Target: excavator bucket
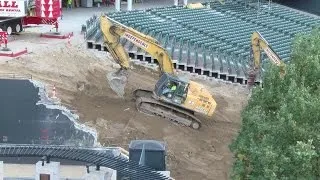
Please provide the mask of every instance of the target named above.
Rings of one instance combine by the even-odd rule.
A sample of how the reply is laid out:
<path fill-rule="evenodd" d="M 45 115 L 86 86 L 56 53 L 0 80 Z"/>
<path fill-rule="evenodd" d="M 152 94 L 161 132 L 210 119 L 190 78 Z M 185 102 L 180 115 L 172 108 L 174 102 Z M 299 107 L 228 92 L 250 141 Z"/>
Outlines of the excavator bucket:
<path fill-rule="evenodd" d="M 124 90 L 127 83 L 128 77 L 128 73 L 124 70 L 121 69 L 115 72 L 111 72 L 107 74 L 107 79 L 110 87 L 119 97 L 123 97 L 125 93 Z"/>

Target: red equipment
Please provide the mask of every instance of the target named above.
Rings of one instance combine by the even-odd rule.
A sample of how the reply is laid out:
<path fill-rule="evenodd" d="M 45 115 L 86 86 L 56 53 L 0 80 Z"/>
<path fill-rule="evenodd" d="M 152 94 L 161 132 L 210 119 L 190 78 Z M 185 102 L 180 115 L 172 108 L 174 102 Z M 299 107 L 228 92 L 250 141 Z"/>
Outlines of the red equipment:
<path fill-rule="evenodd" d="M 0 27 L 3 31 L 7 31 L 9 35 L 16 32 L 17 34 L 23 30 L 23 26 L 32 24 L 39 25 L 41 24 L 54 25 L 58 33 L 58 19 L 61 15 L 62 11 L 61 5 L 61 0 L 35 0 L 35 8 L 30 12 L 26 12 L 27 7 L 27 0 L 0 0 Z"/>
<path fill-rule="evenodd" d="M 6 48 L 7 46 L 8 41 L 7 38 L 7 32 L 3 31 L 0 31 L 0 47 L 1 47 L 3 43 Z"/>

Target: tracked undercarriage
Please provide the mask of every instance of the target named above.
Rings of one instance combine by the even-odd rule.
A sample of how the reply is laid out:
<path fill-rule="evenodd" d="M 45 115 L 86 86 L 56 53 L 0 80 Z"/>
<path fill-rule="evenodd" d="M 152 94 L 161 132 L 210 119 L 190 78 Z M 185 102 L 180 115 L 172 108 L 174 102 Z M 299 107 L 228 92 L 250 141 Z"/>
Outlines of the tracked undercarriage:
<path fill-rule="evenodd" d="M 136 107 L 138 111 L 151 115 L 155 115 L 160 116 L 171 121 L 190 127 L 194 129 L 199 129 L 201 126 L 201 121 L 197 118 L 195 117 L 193 112 L 179 107 L 180 106 L 174 106 L 164 102 L 160 101 L 156 95 L 154 95 L 152 91 L 140 89 L 136 89 L 138 90 L 135 90 L 133 96 L 136 102 Z"/>

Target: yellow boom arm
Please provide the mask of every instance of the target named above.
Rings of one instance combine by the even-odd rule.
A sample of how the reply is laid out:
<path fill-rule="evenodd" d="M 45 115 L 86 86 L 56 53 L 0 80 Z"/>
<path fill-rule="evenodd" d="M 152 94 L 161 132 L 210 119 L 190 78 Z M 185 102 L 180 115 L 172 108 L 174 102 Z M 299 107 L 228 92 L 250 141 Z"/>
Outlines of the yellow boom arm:
<path fill-rule="evenodd" d="M 167 52 L 164 48 L 160 46 L 157 40 L 149 36 L 143 34 L 133 29 L 111 19 L 106 16 L 100 16 L 100 26 L 103 33 L 104 39 L 105 44 L 108 50 L 114 59 L 123 69 L 129 69 L 129 58 L 127 53 L 123 47 L 120 43 L 120 36 L 128 40 L 137 46 L 150 54 L 153 58 L 157 59 L 158 63 L 159 63 L 160 71 L 170 74 L 174 74 L 174 69 L 171 58 Z"/>
<path fill-rule="evenodd" d="M 256 70 L 260 68 L 261 58 L 261 50 L 263 50 L 272 62 L 278 66 L 280 66 L 282 75 L 286 72 L 284 72 L 284 67 L 285 65 L 281 59 L 280 58 L 269 45 L 268 43 L 262 36 L 259 32 L 255 32 L 252 34 L 251 41 L 253 53 L 254 63 L 254 69 L 256 69 Z"/>

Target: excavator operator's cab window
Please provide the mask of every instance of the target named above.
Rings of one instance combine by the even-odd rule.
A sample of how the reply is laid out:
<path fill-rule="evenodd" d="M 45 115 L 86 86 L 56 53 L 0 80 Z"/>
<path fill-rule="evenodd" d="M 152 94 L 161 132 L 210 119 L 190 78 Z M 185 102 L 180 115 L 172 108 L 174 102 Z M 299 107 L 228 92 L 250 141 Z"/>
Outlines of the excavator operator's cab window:
<path fill-rule="evenodd" d="M 180 80 L 180 79 L 177 78 L 166 73 L 163 73 L 158 81 L 155 86 L 155 94 L 160 97 L 164 99 L 165 101 L 169 101 L 173 103 L 179 104 L 183 104 L 186 99 L 188 88 L 188 83 Z"/>
<path fill-rule="evenodd" d="M 169 81 L 168 80 L 167 84 L 163 89 L 162 94 L 166 96 L 166 97 L 171 99 L 177 88 L 177 84 L 175 82 Z"/>
<path fill-rule="evenodd" d="M 180 104 L 182 104 L 186 98 L 186 93 L 187 95 L 186 89 L 187 91 L 187 85 L 185 83 L 176 81 L 168 81 L 167 84 L 162 92 L 162 96 L 163 95 L 168 99 L 169 99 L 175 103 Z"/>

